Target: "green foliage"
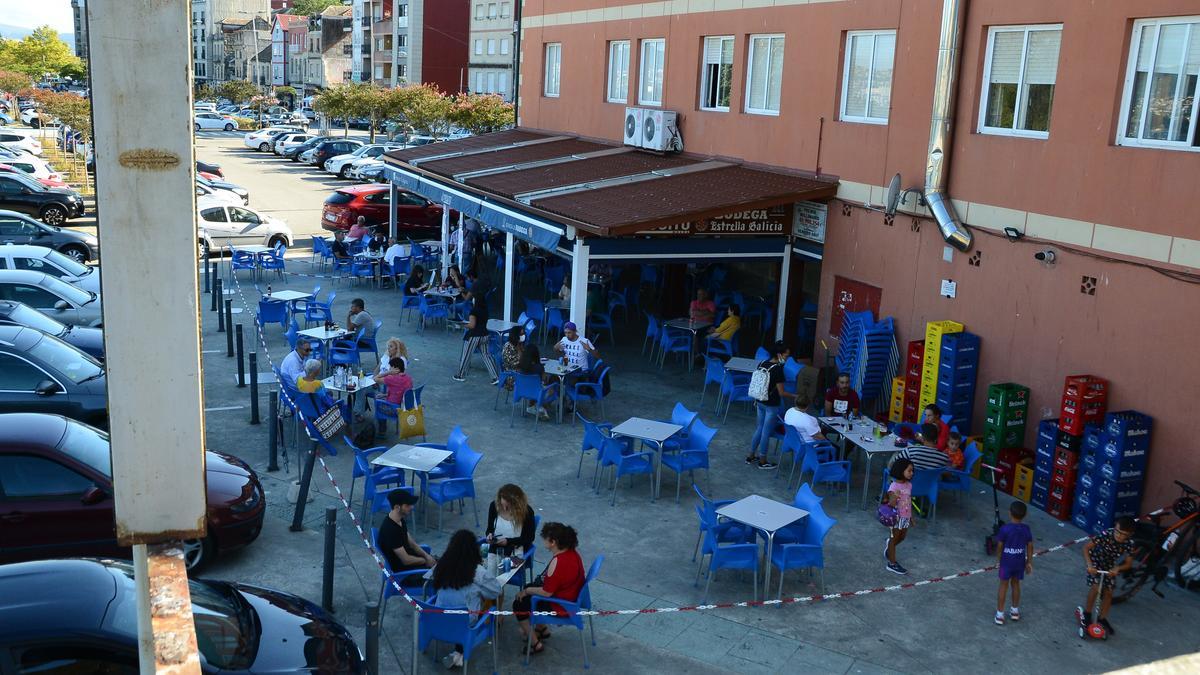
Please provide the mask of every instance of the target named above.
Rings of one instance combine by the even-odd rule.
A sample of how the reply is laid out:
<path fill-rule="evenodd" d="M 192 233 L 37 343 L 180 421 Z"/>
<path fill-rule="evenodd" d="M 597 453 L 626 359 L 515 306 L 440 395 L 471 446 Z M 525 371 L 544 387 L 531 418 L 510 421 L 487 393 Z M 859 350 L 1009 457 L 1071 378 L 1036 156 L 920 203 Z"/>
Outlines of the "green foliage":
<path fill-rule="evenodd" d="M 39 79 L 44 75 L 73 76 L 85 72 L 81 60 L 76 57 L 67 43 L 62 40 L 54 29 L 47 25 L 38 28 L 31 34 L 20 40 L 0 40 L 0 69 L 15 71 Z"/>
<path fill-rule="evenodd" d="M 310 16 L 321 13 L 325 9 L 329 7 L 343 4 L 342 0 L 296 0 L 286 12 L 290 14 L 300 16 Z"/>
<path fill-rule="evenodd" d="M 230 80 L 219 84 L 215 89 L 215 93 L 219 97 L 227 99 L 236 104 L 240 104 L 246 102 L 259 93 L 258 87 L 251 82 L 240 80 Z"/>
<path fill-rule="evenodd" d="M 208 100 L 214 98 L 216 94 L 215 90 L 207 83 L 200 83 L 195 86 L 194 96 L 196 100 Z"/>
<path fill-rule="evenodd" d="M 7 70 L 0 70 L 0 91 L 11 94 L 15 94 L 20 91 L 30 88 L 32 84 L 32 79 L 29 75 L 19 72 Z"/>
<path fill-rule="evenodd" d="M 84 142 L 90 142 L 91 136 L 91 113 L 90 100 L 74 94 L 54 92 L 47 90 L 35 90 L 32 94 L 40 106 L 43 113 L 82 133 Z"/>
<path fill-rule="evenodd" d="M 466 95 L 458 97 L 454 102 L 450 117 L 452 123 L 474 134 L 480 134 L 507 128 L 514 124 L 515 118 L 512 104 L 504 102 L 500 96 L 493 94 L 484 95 Z"/>

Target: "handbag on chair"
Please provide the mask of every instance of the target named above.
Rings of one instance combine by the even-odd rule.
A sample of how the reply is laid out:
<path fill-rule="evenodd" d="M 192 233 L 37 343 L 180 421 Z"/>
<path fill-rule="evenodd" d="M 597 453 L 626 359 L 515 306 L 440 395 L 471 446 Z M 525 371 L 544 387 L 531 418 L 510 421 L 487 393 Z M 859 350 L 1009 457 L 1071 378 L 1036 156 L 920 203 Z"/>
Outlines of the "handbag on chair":
<path fill-rule="evenodd" d="M 416 436 L 420 436 L 424 437 L 426 435 L 423 409 L 422 405 L 409 410 L 401 409 L 397 409 L 397 415 L 399 430 L 399 439 L 405 439 Z"/>

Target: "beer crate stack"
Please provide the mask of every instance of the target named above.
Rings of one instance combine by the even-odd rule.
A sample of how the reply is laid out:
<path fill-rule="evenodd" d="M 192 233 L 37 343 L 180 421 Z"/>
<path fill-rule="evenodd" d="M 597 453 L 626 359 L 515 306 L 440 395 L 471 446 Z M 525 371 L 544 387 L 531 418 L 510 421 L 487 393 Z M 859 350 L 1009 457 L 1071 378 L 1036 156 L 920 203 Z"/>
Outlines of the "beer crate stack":
<path fill-rule="evenodd" d="M 1103 420 L 1107 404 L 1108 384 L 1106 380 L 1089 375 L 1072 375 L 1065 379 L 1051 473 L 1051 483 L 1045 509 L 1047 513 L 1061 520 L 1072 519 L 1079 474 L 1079 457 L 1083 444 L 1085 432 L 1090 425 L 1099 425 Z"/>
<path fill-rule="evenodd" d="M 927 323 L 924 347 L 924 359 L 917 413 L 919 418 L 920 412 L 928 405 L 936 401 L 942 339 L 944 335 L 963 332 L 964 328 L 962 324 L 952 321 L 946 320 Z"/>
<path fill-rule="evenodd" d="M 903 376 L 897 376 L 892 379 L 888 418 L 890 422 L 897 423 L 903 421 L 904 395 L 904 390 L 905 380 Z"/>
<path fill-rule="evenodd" d="M 988 386 L 983 433 L 983 448 L 981 462 L 993 466 L 999 466 L 1001 450 L 1011 448 L 1022 449 L 1024 440 L 1029 399 L 1029 387 L 1013 383 L 998 383 Z M 979 476 L 986 482 L 991 483 L 991 473 L 983 470 Z M 1015 471 L 1016 463 L 1010 464 Z"/>
<path fill-rule="evenodd" d="M 1047 505 L 1051 484 L 1055 455 L 1058 439 L 1058 418 L 1043 420 L 1039 422 L 1036 440 L 1035 463 L 1030 504 L 1045 511 Z"/>
<path fill-rule="evenodd" d="M 964 435 L 968 434 L 970 429 L 980 355 L 980 336 L 965 331 L 942 336 L 940 347 L 936 403 L 943 413 L 951 415 L 950 425 Z"/>
<path fill-rule="evenodd" d="M 1103 425 L 1090 425 L 1085 428 L 1071 521 L 1085 531 L 1095 533 L 1111 527 L 1119 516 L 1140 516 L 1141 501 L 1152 428 L 1152 418 L 1139 412 L 1131 410 L 1106 414 Z"/>
<path fill-rule="evenodd" d="M 923 371 L 925 340 L 915 340 L 908 343 L 906 353 L 906 364 L 904 374 L 904 392 L 902 421 L 909 423 L 918 423 L 921 415 L 920 394 Z"/>

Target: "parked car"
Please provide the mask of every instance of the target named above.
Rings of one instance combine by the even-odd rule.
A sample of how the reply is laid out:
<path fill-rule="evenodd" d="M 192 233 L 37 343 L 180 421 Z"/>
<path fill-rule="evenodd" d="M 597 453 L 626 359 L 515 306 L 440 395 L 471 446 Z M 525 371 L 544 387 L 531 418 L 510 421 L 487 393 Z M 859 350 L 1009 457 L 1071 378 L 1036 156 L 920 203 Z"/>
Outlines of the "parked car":
<path fill-rule="evenodd" d="M 42 148 L 40 142 L 26 132 L 16 129 L 4 128 L 0 130 L 0 142 L 12 148 L 21 150 L 33 155 L 42 155 Z"/>
<path fill-rule="evenodd" d="M 0 390 L 0 413 L 21 412 L 46 413 L 62 415 L 100 427 L 107 427 L 107 393 L 103 366 L 92 357 L 56 337 L 32 328 L 20 326 L 0 326 L 0 371 L 3 375 L 4 386 Z"/>
<path fill-rule="evenodd" d="M 314 137 L 313 135 L 306 133 L 287 132 L 275 138 L 272 148 L 272 153 L 278 156 L 283 156 L 286 150 L 299 145 Z"/>
<path fill-rule="evenodd" d="M 262 152 L 269 152 L 272 148 L 273 141 L 280 135 L 284 133 L 300 133 L 304 131 L 300 127 L 292 125 L 285 126 L 270 126 L 266 128 L 246 133 L 243 139 L 243 143 L 246 147 L 258 150 Z"/>
<path fill-rule="evenodd" d="M 54 171 L 44 160 L 31 156 L 27 156 L 3 160 L 4 165 L 18 170 L 40 181 L 46 179 L 58 182 L 62 182 L 62 175 Z"/>
<path fill-rule="evenodd" d="M 244 202 L 241 197 L 229 191 L 211 188 L 197 181 L 195 188 L 197 199 L 207 198 L 229 204 L 244 205 Z"/>
<path fill-rule="evenodd" d="M 194 111 L 199 111 L 214 112 L 216 109 L 216 103 L 210 102 L 198 101 L 193 104 Z"/>
<path fill-rule="evenodd" d="M 197 202 L 198 215 L 200 256 L 206 257 L 209 249 L 252 244 L 265 245 L 273 248 L 280 244 L 290 247 L 293 241 L 293 232 L 286 222 L 272 216 L 244 207 L 204 199 Z"/>
<path fill-rule="evenodd" d="M 47 116 L 42 112 L 36 108 L 29 108 L 21 111 L 20 116 L 20 120 L 25 124 L 33 128 L 39 128 L 50 122 Z"/>
<path fill-rule="evenodd" d="M 99 267 L 88 266 L 51 248 L 33 245 L 0 244 L 0 269 L 9 269 L 26 270 L 45 273 L 63 280 L 84 290 L 100 293 L 100 272 Z"/>
<path fill-rule="evenodd" d="M 99 251 L 98 239 L 93 234 L 48 225 L 21 214 L 12 211 L 0 210 L 0 245 L 9 244 L 23 245 L 28 244 L 53 249 L 79 262 L 84 262 L 97 259 Z"/>
<path fill-rule="evenodd" d="M 98 328 L 71 326 L 59 322 L 23 303 L 0 300 L 0 326 L 14 326 L 31 328 L 56 337 L 103 363 L 104 357 L 103 331 Z"/>
<path fill-rule="evenodd" d="M 311 164 L 315 150 L 315 146 L 308 148 L 297 154 L 296 158 L 300 163 L 307 164 Z"/>
<path fill-rule="evenodd" d="M 300 156 L 317 145 L 318 143 L 323 142 L 327 138 L 319 136 L 314 136 L 297 145 L 292 146 L 281 152 L 282 157 L 291 159 L 293 162 L 300 161 Z"/>
<path fill-rule="evenodd" d="M 219 129 L 219 130 L 232 131 L 237 128 L 237 123 L 231 116 L 214 112 L 196 112 L 194 115 L 194 129 L 197 131 Z"/>
<path fill-rule="evenodd" d="M 337 175 L 342 178 L 349 178 L 348 172 L 351 164 L 360 159 L 366 159 L 378 157 L 388 151 L 401 148 L 403 146 L 387 144 L 371 144 L 360 146 L 352 152 L 331 157 L 324 162 L 323 167 L 327 172 Z"/>
<path fill-rule="evenodd" d="M 362 180 L 362 170 L 376 166 L 383 166 L 383 161 L 379 158 L 361 158 L 351 163 L 346 169 L 346 177 L 355 180 Z"/>
<path fill-rule="evenodd" d="M 122 561 L 69 559 L 21 563 L 0 567 L 0 593 L 10 600 L 0 611 L 0 624 L 14 627 L 0 636 L 0 661 L 22 665 L 20 672 L 57 673 L 138 673 L 137 594 L 132 565 Z M 361 653 L 347 630 L 317 605 L 295 595 L 244 584 L 206 579 L 188 579 L 201 667 L 203 673 L 333 673 L 362 674 L 366 669 Z"/>
<path fill-rule="evenodd" d="M 16 562 L 74 555 L 128 556 L 128 550 L 117 545 L 114 528 L 109 440 L 106 434 L 93 427 L 65 417 L 49 414 L 0 414 L 0 479 L 9 498 L 0 501 L 0 527 L 6 546 L 0 554 L 0 562 Z M 260 535 L 266 499 L 256 473 L 238 458 L 213 452 L 206 452 L 207 537 L 184 542 L 184 557 L 189 569 L 200 569 L 220 553 L 250 544 Z M 33 499 L 13 499 L 8 480 L 19 476 L 26 488 L 40 498 L 43 508 L 31 508 Z M 27 515 L 20 528 L 4 521 L 15 512 Z"/>
<path fill-rule="evenodd" d="M 382 161 L 372 160 L 371 162 L 363 166 L 358 169 L 358 180 L 370 183 L 381 183 L 385 182 L 384 172 L 384 165 Z"/>
<path fill-rule="evenodd" d="M 387 223 L 389 216 L 389 190 L 388 186 L 368 185 L 356 185 L 338 189 L 325 200 L 323 209 L 322 226 L 326 231 L 348 230 L 360 215 L 365 217 L 369 225 Z M 443 207 L 414 192 L 403 189 L 398 189 L 397 217 L 398 229 L 402 234 L 430 236 L 440 232 Z M 451 219 L 458 219 L 458 211 L 451 209 Z"/>
<path fill-rule="evenodd" d="M 24 303 L 65 324 L 92 327 L 102 327 L 101 294 L 84 290 L 44 273 L 22 270 L 0 270 L 0 300 L 9 300 Z"/>
<path fill-rule="evenodd" d="M 334 156 L 350 153 L 364 145 L 361 141 L 346 139 L 328 139 L 328 138 L 313 148 L 313 154 L 310 162 L 313 166 L 322 167 L 325 161 Z"/>
<path fill-rule="evenodd" d="M 249 193 L 247 189 L 237 184 L 219 179 L 210 178 L 202 175 L 197 175 L 197 182 L 209 188 L 216 190 L 222 190 L 230 192 L 238 196 L 244 205 L 249 203 Z"/>
<path fill-rule="evenodd" d="M 40 184 L 33 178 L 13 173 L 1 173 L 0 178 L 0 209 L 6 209 L 20 212 L 35 216 L 48 225 L 61 225 L 71 218 L 82 216 L 85 208 L 82 196 L 73 190 L 65 188 L 49 188 Z"/>
<path fill-rule="evenodd" d="M 70 188 L 69 184 L 57 178 L 35 178 L 35 180 L 44 187 L 57 188 Z M 26 171 L 18 168 L 19 162 L 16 166 L 5 163 L 0 163 L 0 173 L 12 173 L 27 176 L 31 175 Z M 9 161 L 0 159 L 0 162 Z"/>
<path fill-rule="evenodd" d="M 197 160 L 195 162 L 197 171 L 211 174 L 219 178 L 223 178 L 224 175 L 220 165 Z"/>
<path fill-rule="evenodd" d="M 315 120 L 317 115 L 316 111 L 310 107 L 306 106 L 301 108 L 299 112 L 303 115 L 310 120 Z"/>

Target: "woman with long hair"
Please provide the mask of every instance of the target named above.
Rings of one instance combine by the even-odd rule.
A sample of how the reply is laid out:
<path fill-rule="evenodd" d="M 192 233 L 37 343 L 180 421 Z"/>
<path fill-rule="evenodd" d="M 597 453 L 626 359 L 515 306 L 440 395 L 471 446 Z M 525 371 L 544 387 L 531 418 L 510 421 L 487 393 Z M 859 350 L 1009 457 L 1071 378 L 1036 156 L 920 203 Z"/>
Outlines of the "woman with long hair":
<path fill-rule="evenodd" d="M 523 638 L 530 642 L 530 615 L 532 604 L 531 596 L 557 598 L 570 602 L 577 602 L 585 581 L 585 573 L 582 559 L 577 551 L 578 539 L 576 531 L 570 526 L 555 522 L 549 522 L 542 525 L 541 536 L 544 545 L 552 558 L 542 575 L 519 593 L 513 603 L 512 608 L 518 619 Z M 540 624 L 530 643 L 530 652 L 539 654 L 544 648 L 542 640 L 550 635 L 549 627 Z M 567 616 L 566 610 L 552 603 L 546 603 L 539 606 L 539 611 L 553 611 L 560 616 Z"/>
<path fill-rule="evenodd" d="M 545 373 L 545 369 L 540 357 L 540 353 L 536 345 L 527 343 L 522 350 L 515 370 L 522 375 L 537 375 L 544 386 L 551 377 Z M 531 404 L 525 411 L 530 413 L 541 415 L 543 419 L 549 419 L 549 414 L 543 405 L 536 408 Z"/>
<path fill-rule="evenodd" d="M 505 555 L 510 555 L 516 551 L 525 552 L 532 546 L 535 533 L 535 515 L 526 495 L 520 487 L 510 483 L 501 486 L 489 507 L 486 534 L 493 551 Z"/>
<path fill-rule="evenodd" d="M 408 371 L 410 358 L 408 350 L 404 342 L 395 336 L 387 340 L 386 347 L 386 356 L 380 360 L 378 372 L 381 375 L 386 375 L 391 369 L 391 358 L 401 358 L 404 362 L 406 372 Z"/>
<path fill-rule="evenodd" d="M 516 372 L 524 346 L 524 326 L 517 326 L 509 331 L 507 340 L 503 346 L 501 352 L 501 372 Z M 505 388 L 511 392 L 512 386 L 512 377 L 506 379 Z"/>
<path fill-rule="evenodd" d="M 482 564 L 483 560 L 476 537 L 470 530 L 460 529 L 452 536 L 445 551 L 433 569 L 431 585 L 436 593 L 434 604 L 439 607 L 452 608 L 466 608 L 470 613 L 469 620 L 472 625 L 478 620 L 484 599 L 495 599 L 501 591 L 499 581 Z M 448 668 L 459 667 L 463 664 L 462 645 L 456 645 L 455 650 L 443 660 Z"/>

